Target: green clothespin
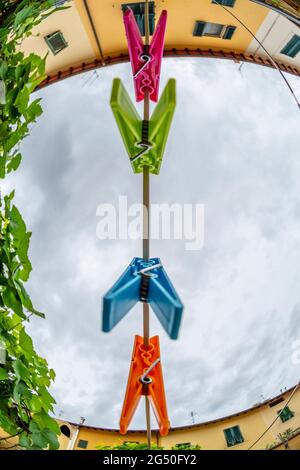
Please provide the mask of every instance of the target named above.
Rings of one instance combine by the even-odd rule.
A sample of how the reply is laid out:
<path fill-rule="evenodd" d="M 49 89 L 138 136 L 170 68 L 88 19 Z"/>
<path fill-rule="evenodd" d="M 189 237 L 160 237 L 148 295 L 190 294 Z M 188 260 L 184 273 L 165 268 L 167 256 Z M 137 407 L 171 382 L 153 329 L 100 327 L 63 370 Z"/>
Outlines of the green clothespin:
<path fill-rule="evenodd" d="M 151 173 L 158 175 L 160 170 L 163 155 L 176 105 L 176 83 L 175 79 L 170 79 L 167 84 L 161 97 L 153 113 L 149 122 L 143 121 L 137 111 L 120 79 L 114 79 L 111 97 L 111 107 L 113 112 L 133 168 L 134 173 L 141 173 L 143 170 L 143 166 L 148 166 Z"/>

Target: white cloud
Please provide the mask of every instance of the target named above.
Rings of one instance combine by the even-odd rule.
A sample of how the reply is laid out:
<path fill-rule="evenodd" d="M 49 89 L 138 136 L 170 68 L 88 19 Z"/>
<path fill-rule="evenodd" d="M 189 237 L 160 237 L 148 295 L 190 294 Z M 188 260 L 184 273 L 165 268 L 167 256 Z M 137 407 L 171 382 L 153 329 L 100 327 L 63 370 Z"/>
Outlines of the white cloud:
<path fill-rule="evenodd" d="M 166 389 L 172 425 L 187 424 L 191 409 L 197 412 L 197 419 L 208 419 L 239 410 L 258 401 L 261 393 L 269 396 L 299 380 L 296 367 L 292 363 L 291 343 L 299 338 L 300 332 L 296 306 L 299 302 L 300 247 L 299 240 L 300 199 L 299 194 L 299 113 L 276 71 L 245 64 L 241 75 L 235 63 L 200 59 L 169 60 L 164 61 L 161 91 L 169 76 L 177 79 L 178 104 L 160 175 L 151 179 L 153 203 L 205 203 L 205 246 L 200 252 L 186 252 L 183 241 L 152 241 L 152 255 L 160 257 L 185 304 L 185 310 L 180 339 L 176 342 L 170 341 L 155 318 L 151 322 L 153 334 L 160 334 Z M 132 97 L 133 88 L 130 76 L 130 65 L 126 64 L 98 71 L 101 78 L 88 87 L 81 77 L 75 77 L 39 92 L 43 98 L 44 114 L 23 146 L 24 159 L 18 173 L 12 176 L 8 186 L 17 188 L 16 201 L 33 232 L 31 250 L 34 269 L 29 286 L 35 305 L 47 313 L 47 321 L 33 320 L 31 330 L 39 349 L 58 373 L 53 391 L 65 417 L 74 421 L 85 415 L 88 424 L 117 427 L 127 379 L 134 334 L 141 333 L 141 307 L 136 307 L 109 335 L 101 332 L 101 298 L 134 256 L 141 255 L 141 243 L 137 241 L 101 241 L 96 238 L 96 209 L 101 202 L 117 203 L 119 195 L 128 195 L 132 203 L 141 201 L 141 177 L 133 174 L 109 106 L 111 83 L 114 76 L 122 76 Z M 137 428 L 145 425 L 142 406 L 133 424 Z M 300 81 L 292 79 L 296 88 Z"/>

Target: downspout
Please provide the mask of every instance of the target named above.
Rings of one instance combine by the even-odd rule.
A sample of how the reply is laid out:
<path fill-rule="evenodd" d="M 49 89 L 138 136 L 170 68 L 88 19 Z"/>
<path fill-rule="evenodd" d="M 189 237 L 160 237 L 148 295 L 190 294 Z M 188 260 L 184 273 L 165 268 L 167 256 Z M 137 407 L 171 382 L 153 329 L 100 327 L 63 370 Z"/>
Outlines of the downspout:
<path fill-rule="evenodd" d="M 90 9 L 88 5 L 88 0 L 83 0 L 83 3 L 92 29 L 94 36 L 98 49 L 101 58 L 102 64 L 103 65 L 105 65 L 105 62 L 103 53 L 98 35 L 96 29 L 91 13 Z"/>
<path fill-rule="evenodd" d="M 277 22 L 281 15 L 278 12 L 277 15 L 275 19 L 265 35 L 261 40 L 260 42 L 263 44 L 268 37 L 273 28 Z M 256 55 L 261 47 L 259 43 L 257 47 L 255 50 L 254 55 L 255 53 Z"/>
<path fill-rule="evenodd" d="M 71 439 L 68 445 L 67 450 L 74 450 L 74 448 L 76 441 L 78 437 L 79 431 L 79 426 L 77 426 L 76 430 L 73 434 Z"/>

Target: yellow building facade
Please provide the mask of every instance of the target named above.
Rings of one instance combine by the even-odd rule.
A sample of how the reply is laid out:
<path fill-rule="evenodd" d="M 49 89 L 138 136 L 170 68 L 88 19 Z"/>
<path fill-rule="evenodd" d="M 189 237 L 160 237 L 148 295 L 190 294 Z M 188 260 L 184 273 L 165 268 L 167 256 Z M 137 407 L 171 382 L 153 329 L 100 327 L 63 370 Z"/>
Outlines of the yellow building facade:
<path fill-rule="evenodd" d="M 274 67 L 274 63 L 266 53 L 267 49 L 279 69 L 300 76 L 300 38 L 299 34 L 300 12 L 296 3 L 277 2 L 257 0 L 156 0 L 150 2 L 151 20 L 154 26 L 163 8 L 168 11 L 168 21 L 164 57 L 178 57 L 219 58 L 234 60 L 238 62 L 249 62 Z M 48 54 L 46 64 L 47 78 L 41 86 L 47 85 L 75 74 L 129 60 L 122 17 L 124 9 L 131 7 L 141 25 L 143 21 L 143 2 L 120 0 L 57 0 L 57 6 L 67 6 L 65 10 L 59 10 L 45 20 L 34 30 L 34 34 L 23 42 L 21 49 L 27 53 L 34 52 L 42 56 Z M 284 15 L 286 10 L 292 15 L 290 20 Z M 273 6 L 282 5 L 281 12 Z"/>
<path fill-rule="evenodd" d="M 250 449 L 257 450 L 271 449 L 278 450 L 300 450 L 300 386 L 288 402 L 294 389 L 288 390 L 272 399 L 256 405 L 251 408 L 229 416 L 202 423 L 172 428 L 167 436 L 161 437 L 158 431 L 152 431 L 152 442 L 167 449 L 183 444 L 199 445 L 204 450 L 246 450 Z M 60 437 L 61 449 L 74 450 L 96 450 L 96 446 L 103 445 L 113 446 L 128 442 L 135 442 L 142 443 L 147 442 L 146 432 L 140 430 L 130 431 L 124 436 L 119 434 L 118 430 L 93 427 L 60 421 L 60 425 L 62 433 Z M 258 437 L 263 436 L 256 444 Z"/>
<path fill-rule="evenodd" d="M 167 450 L 184 444 L 199 445 L 204 450 L 300 450 L 300 384 L 297 389 L 294 387 L 273 398 L 258 404 L 250 408 L 234 414 L 206 422 L 171 428 L 168 436 L 161 437 L 157 430 L 152 430 L 152 442 L 157 445 Z M 97 450 L 97 446 L 115 446 L 126 442 L 147 443 L 146 430 L 130 430 L 125 436 L 120 434 L 117 429 L 108 429 L 63 421 L 57 420 L 62 434 L 59 436 L 60 450 Z M 0 449 L 18 449 L 18 439 L 14 437 L 11 438 L 0 429 Z"/>

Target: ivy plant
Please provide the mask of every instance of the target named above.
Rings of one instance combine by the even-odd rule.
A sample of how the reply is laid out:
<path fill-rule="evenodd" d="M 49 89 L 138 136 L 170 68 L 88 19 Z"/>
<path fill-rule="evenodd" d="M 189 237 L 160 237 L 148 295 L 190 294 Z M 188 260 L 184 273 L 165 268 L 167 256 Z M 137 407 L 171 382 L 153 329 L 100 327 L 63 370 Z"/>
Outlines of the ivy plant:
<path fill-rule="evenodd" d="M 129 442 L 123 442 L 123 443 L 115 445 L 116 446 L 109 446 L 104 444 L 100 444 L 96 446 L 97 451 L 98 450 L 127 450 L 131 451 L 140 450 L 147 450 L 148 448 L 147 443 Z M 177 444 L 170 449 L 173 450 L 201 450 L 201 447 L 199 445 L 183 444 Z M 151 450 L 163 450 L 164 448 L 153 443 L 151 447 Z"/>
<path fill-rule="evenodd" d="M 147 443 L 130 442 L 128 441 L 129 442 L 124 442 L 116 445 L 114 446 L 110 446 L 102 444 L 97 445 L 96 448 L 98 450 L 127 450 L 131 451 L 142 450 L 147 450 L 148 448 Z M 151 447 L 152 450 L 163 450 L 163 447 L 161 447 L 153 443 Z"/>
<path fill-rule="evenodd" d="M 34 349 L 33 341 L 26 331 L 26 325 L 32 316 L 44 317 L 44 314 L 35 309 L 25 286 L 32 269 L 28 254 L 31 233 L 27 230 L 26 225 L 17 207 L 13 204 L 14 192 L 8 195 L 0 195 L 0 428 L 9 435 L 0 439 L 0 448 L 11 448 L 17 446 L 28 449 L 57 449 L 59 445 L 57 437 L 60 433 L 59 427 L 51 415 L 55 401 L 48 389 L 55 376 L 54 371 L 48 367 L 46 360 L 40 357 Z M 30 126 L 42 113 L 40 98 L 31 100 L 31 94 L 45 76 L 45 59 L 33 53 L 25 57 L 19 46 L 24 39 L 32 34 L 33 28 L 54 12 L 65 7 L 57 8 L 55 0 L 0 0 L 0 179 L 4 179 L 11 172 L 17 170 L 22 159 L 20 144 L 30 131 Z M 18 438 L 12 442 L 11 437 Z"/>

